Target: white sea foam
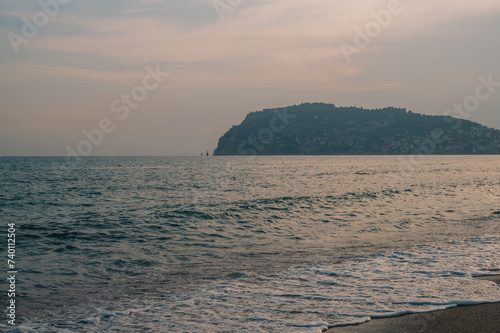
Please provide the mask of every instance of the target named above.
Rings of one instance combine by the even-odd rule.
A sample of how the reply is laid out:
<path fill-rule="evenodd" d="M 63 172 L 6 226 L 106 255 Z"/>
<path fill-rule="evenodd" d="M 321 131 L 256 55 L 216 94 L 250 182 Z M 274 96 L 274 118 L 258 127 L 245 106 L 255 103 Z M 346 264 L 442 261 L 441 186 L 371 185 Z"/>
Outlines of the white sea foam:
<path fill-rule="evenodd" d="M 455 306 L 459 304 L 473 304 L 500 301 L 500 288 L 492 282 L 474 279 L 477 275 L 492 274 L 491 270 L 500 268 L 500 238 L 496 236 L 485 236 L 466 242 L 456 242 L 439 247 L 423 248 L 405 252 L 395 252 L 354 259 L 338 265 L 293 269 L 278 275 L 248 277 L 223 283 L 205 285 L 203 289 L 178 299 L 170 304 L 158 304 L 151 310 L 166 317 L 165 322 L 171 329 L 193 331 L 239 331 L 265 332 L 283 330 L 301 332 L 320 332 L 327 327 L 364 322 L 371 318 L 393 316 L 408 313 L 431 311 Z"/>
<path fill-rule="evenodd" d="M 500 266 L 500 237 L 489 235 L 462 242 L 455 242 L 436 247 L 419 248 L 403 252 L 394 252 L 353 259 L 340 264 L 291 269 L 283 273 L 265 276 L 241 273 L 240 278 L 190 287 L 182 294 L 166 295 L 164 300 L 145 300 L 126 311 L 99 311 L 85 320 L 73 323 L 65 321 L 66 332 L 84 331 L 95 332 L 112 327 L 127 327 L 131 332 L 146 328 L 154 332 L 265 332 L 275 331 L 300 332 L 320 332 L 328 327 L 360 323 L 379 317 L 385 317 L 443 309 L 461 304 L 474 304 L 500 301 L 500 288 L 493 282 L 475 279 L 478 275 L 493 274 Z M 23 332 L 48 331 L 54 326 L 46 324 L 26 323 L 18 331 Z M 415 322 L 416 331 L 427 323 Z"/>
<path fill-rule="evenodd" d="M 500 236 L 483 236 L 468 241 L 451 243 L 436 247 L 421 248 L 403 252 L 394 252 L 353 259 L 338 265 L 324 265 L 306 268 L 294 268 L 280 274 L 264 276 L 244 275 L 240 278 L 189 288 L 182 294 L 165 297 L 165 301 L 144 302 L 134 310 L 118 312 L 100 311 L 87 320 L 73 326 L 76 331 L 96 332 L 106 327 L 129 327 L 133 332 L 135 327 L 148 327 L 155 332 L 268 332 L 272 331 L 303 332 L 320 332 L 328 327 L 365 322 L 373 318 L 438 310 L 462 304 L 474 304 L 500 301 L 500 288 L 492 282 L 473 278 L 479 275 L 492 274 L 493 270 L 500 268 Z M 415 322 L 416 328 L 425 326 L 425 323 Z M 35 331 L 37 325 L 30 325 Z"/>

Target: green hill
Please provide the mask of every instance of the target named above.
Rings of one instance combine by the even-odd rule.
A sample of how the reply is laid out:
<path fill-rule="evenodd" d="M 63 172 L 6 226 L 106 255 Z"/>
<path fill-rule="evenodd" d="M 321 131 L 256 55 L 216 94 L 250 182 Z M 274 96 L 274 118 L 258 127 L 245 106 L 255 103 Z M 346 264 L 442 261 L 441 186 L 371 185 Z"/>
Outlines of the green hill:
<path fill-rule="evenodd" d="M 278 109 L 269 109 L 249 113 L 240 125 L 234 126 L 220 138 L 213 155 L 323 155 L 346 154 L 500 154 L 500 131 L 470 121 L 444 116 L 431 116 L 414 113 L 405 109 L 391 107 L 372 110 L 354 107 L 337 107 L 333 104 L 315 103 L 306 103 Z"/>

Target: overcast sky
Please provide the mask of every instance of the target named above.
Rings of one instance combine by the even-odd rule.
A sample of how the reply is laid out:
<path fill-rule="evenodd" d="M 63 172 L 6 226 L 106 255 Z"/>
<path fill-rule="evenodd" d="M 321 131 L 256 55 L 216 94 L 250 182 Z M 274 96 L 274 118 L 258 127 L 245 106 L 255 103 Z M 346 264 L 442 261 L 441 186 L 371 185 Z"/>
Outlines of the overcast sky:
<path fill-rule="evenodd" d="M 1 0 L 0 10 L 0 155 L 66 155 L 69 147 L 75 150 L 84 137 L 83 130 L 95 133 L 90 155 L 195 155 L 215 148 L 219 137 L 233 125 L 239 124 L 248 112 L 309 102 L 333 103 L 339 106 L 357 105 L 366 108 L 403 107 L 415 112 L 438 115 L 458 104 L 468 101 L 473 108 L 466 118 L 500 130 L 500 84 L 482 88 L 480 104 L 473 106 L 480 76 L 500 83 L 500 1 L 489 0 L 277 0 L 69 0 L 40 0 L 51 5 L 41 8 L 39 1 Z M 100 139 L 94 130 L 100 126 L 107 130 Z M 132 100 L 121 100 L 128 95 Z"/>

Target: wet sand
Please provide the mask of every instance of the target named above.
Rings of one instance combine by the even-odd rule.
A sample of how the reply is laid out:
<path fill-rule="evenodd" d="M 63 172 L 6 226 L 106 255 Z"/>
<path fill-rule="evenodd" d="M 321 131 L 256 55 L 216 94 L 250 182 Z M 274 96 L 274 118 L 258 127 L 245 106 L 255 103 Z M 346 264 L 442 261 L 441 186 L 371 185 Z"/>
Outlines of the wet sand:
<path fill-rule="evenodd" d="M 374 319 L 366 323 L 353 326 L 337 327 L 329 329 L 326 333 L 434 333 L 470 333 L 474 332 L 489 333 L 496 333 L 500 332 L 500 303 L 490 303 L 485 304 L 466 306 L 460 306 L 440 311 L 418 314 L 411 314 L 397 317 Z M 477 277 L 480 279 L 489 280 L 494 282 L 500 285 L 500 275 L 490 276 Z"/>

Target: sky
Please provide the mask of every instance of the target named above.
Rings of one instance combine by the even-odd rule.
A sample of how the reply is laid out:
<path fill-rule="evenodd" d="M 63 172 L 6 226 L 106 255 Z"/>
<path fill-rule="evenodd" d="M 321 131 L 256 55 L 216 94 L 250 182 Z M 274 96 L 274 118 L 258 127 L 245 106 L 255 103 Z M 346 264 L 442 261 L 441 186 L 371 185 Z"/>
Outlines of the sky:
<path fill-rule="evenodd" d="M 333 103 L 338 106 L 355 106 L 367 108 L 400 107 L 420 113 L 435 115 L 450 114 L 500 129 L 500 1 L 490 0 L 270 0 L 2 0 L 0 7 L 0 156 L 133 155 L 199 155 L 201 151 L 213 151 L 219 139 L 231 126 L 239 124 L 248 112 L 309 102 Z M 466 112 L 457 113 L 457 106 L 466 106 Z"/>

